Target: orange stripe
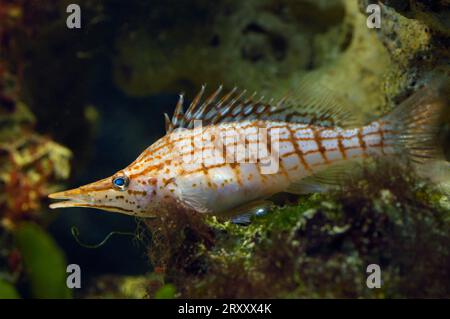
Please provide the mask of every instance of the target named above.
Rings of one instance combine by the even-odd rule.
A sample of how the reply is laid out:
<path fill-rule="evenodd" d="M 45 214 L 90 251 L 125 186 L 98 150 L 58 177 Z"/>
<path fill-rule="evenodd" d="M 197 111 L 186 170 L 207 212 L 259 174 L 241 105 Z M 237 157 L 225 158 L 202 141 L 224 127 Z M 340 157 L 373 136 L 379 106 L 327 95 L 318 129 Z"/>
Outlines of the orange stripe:
<path fill-rule="evenodd" d="M 360 146 L 364 154 L 366 154 L 367 145 L 366 144 L 364 140 L 363 141 L 362 128 L 358 128 L 357 131 L 358 131 L 357 135 Z"/>
<path fill-rule="evenodd" d="M 306 170 L 311 171 L 311 169 L 306 161 L 305 161 L 303 152 L 300 149 L 297 144 L 297 140 L 295 138 L 294 134 L 289 125 L 285 127 L 288 130 L 291 144 L 292 144 L 295 151 L 295 153 L 298 157 L 303 166 Z"/>
<path fill-rule="evenodd" d="M 329 162 L 328 158 L 326 154 L 326 150 L 323 145 L 322 142 L 322 140 L 319 134 L 321 131 L 320 129 L 314 128 L 313 130 L 314 140 L 317 145 L 319 151 L 325 163 L 328 164 Z"/>

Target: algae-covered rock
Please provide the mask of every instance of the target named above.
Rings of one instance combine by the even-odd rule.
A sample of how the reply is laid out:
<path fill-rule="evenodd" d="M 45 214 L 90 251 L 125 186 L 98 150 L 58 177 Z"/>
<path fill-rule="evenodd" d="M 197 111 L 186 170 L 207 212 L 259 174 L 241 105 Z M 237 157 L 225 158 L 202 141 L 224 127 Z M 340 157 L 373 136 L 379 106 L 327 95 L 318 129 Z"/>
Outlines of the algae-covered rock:
<path fill-rule="evenodd" d="M 315 78 L 318 85 L 323 85 L 347 98 L 364 119 L 372 118 L 385 112 L 407 96 L 425 74 L 438 66 L 448 65 L 448 50 L 445 39 L 447 32 L 445 17 L 449 12 L 445 1 L 434 6 L 425 1 L 410 1 L 404 6 L 402 1 L 370 1 L 366 0 L 304 1 L 271 0 L 238 2 L 221 0 L 213 5 L 200 1 L 191 1 L 172 6 L 170 2 L 153 2 L 148 6 L 138 1 L 132 4 L 130 11 L 134 13 L 135 21 L 122 27 L 116 42 L 118 53 L 114 59 L 116 84 L 128 94 L 139 96 L 163 91 L 176 92 L 187 91 L 192 95 L 205 82 L 213 88 L 222 83 L 227 89 L 236 86 L 259 92 L 267 97 L 279 98 L 288 92 L 292 95 L 301 97 L 300 85 L 304 76 L 313 71 L 321 76 Z M 371 29 L 367 27 L 367 6 L 374 3 L 381 5 L 381 28 Z M 172 23 L 166 24 L 158 23 L 165 18 Z M 179 15 L 184 19 L 170 19 Z"/>
<path fill-rule="evenodd" d="M 245 227 L 212 218 L 192 217 L 187 220 L 182 213 L 166 216 L 162 226 L 151 225 L 155 232 L 164 238 L 150 247 L 150 252 L 154 262 L 163 264 L 166 270 L 165 282 L 174 284 L 181 297 L 244 298 L 287 298 L 362 298 L 448 297 L 450 293 L 449 281 L 450 257 L 449 211 L 439 204 L 442 196 L 423 186 L 415 186 L 415 176 L 394 166 L 385 164 L 366 169 L 364 179 L 352 183 L 339 192 L 325 195 L 312 195 L 299 198 L 297 205 L 287 205 L 276 209 L 264 217 L 254 218 L 252 224 Z M 372 264 L 380 265 L 382 282 L 380 289 L 370 289 L 366 283 L 368 276 L 367 267 Z M 168 253 L 155 256 L 155 248 Z"/>
<path fill-rule="evenodd" d="M 152 2 L 151 9 L 136 12 L 134 23 L 124 26 L 116 42 L 117 49 L 119 53 L 115 59 L 115 76 L 117 85 L 129 94 L 140 95 L 164 91 L 179 92 L 186 89 L 193 94 L 204 82 L 214 87 L 221 83 L 229 89 L 235 85 L 276 98 L 289 92 L 297 94 L 299 82 L 305 72 L 317 69 L 328 75 L 323 81 L 337 91 L 345 93 L 352 87 L 351 99 L 356 103 L 373 106 L 379 105 L 382 98 L 376 95 L 381 84 L 380 76 L 389 66 L 386 54 L 373 33 L 365 27 L 365 17 L 359 13 L 355 1 L 296 1 L 274 0 L 236 2 L 225 0 L 209 4 L 201 1 L 188 2 L 174 6 L 167 2 Z M 159 21 L 166 17 L 172 23 L 159 25 Z M 182 15 L 183 19 L 172 19 L 168 17 Z"/>
<path fill-rule="evenodd" d="M 449 23 L 441 18 L 448 15 L 450 5 L 445 1 L 437 1 L 433 2 L 417 0 L 410 0 L 406 1 L 381 1 L 381 27 L 373 30 L 378 36 L 380 42 L 385 48 L 392 62 L 392 67 L 386 74 L 386 81 L 382 92 L 391 102 L 398 102 L 404 99 L 420 82 L 432 70 L 439 69 L 443 73 L 450 74 L 449 65 L 448 34 L 450 29 L 444 25 Z M 370 4 L 379 2 L 364 0 L 359 0 L 359 5 L 361 12 L 365 12 L 365 8 Z"/>
<path fill-rule="evenodd" d="M 164 278 L 157 271 L 146 275 L 125 276 L 123 275 L 106 275 L 98 277 L 91 281 L 80 295 L 83 298 L 91 299 L 94 298 L 109 298 L 113 299 L 117 298 L 126 299 L 141 299 L 150 297 L 157 299 L 174 299 L 177 293 L 175 286 L 172 284 L 164 284 Z"/>

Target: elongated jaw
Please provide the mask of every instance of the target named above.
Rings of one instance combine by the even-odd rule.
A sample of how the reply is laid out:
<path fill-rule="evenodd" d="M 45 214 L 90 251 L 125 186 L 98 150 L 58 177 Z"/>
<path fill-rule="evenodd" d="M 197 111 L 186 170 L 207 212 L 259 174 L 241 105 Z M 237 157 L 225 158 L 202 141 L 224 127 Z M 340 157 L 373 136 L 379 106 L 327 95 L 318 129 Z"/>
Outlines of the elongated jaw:
<path fill-rule="evenodd" d="M 107 178 L 81 187 L 60 192 L 54 193 L 47 196 L 51 199 L 58 200 L 48 206 L 52 209 L 76 207 L 80 207 L 93 208 L 112 212 L 116 212 L 131 215 L 136 215 L 133 208 L 125 196 L 128 194 L 121 193 L 120 195 L 115 191 L 111 189 L 111 178 Z"/>
<path fill-rule="evenodd" d="M 61 200 L 60 201 L 52 203 L 48 206 L 52 209 L 62 208 L 75 207 L 91 207 L 92 205 L 81 198 L 81 191 L 78 189 L 73 189 L 71 190 L 54 193 L 47 196 L 51 199 Z"/>
<path fill-rule="evenodd" d="M 60 200 L 60 201 L 50 204 L 51 209 L 61 208 L 76 207 L 87 207 L 102 208 L 103 200 L 105 196 L 111 188 L 111 178 L 106 178 L 80 187 L 60 192 L 54 193 L 47 196 L 52 199 Z"/>

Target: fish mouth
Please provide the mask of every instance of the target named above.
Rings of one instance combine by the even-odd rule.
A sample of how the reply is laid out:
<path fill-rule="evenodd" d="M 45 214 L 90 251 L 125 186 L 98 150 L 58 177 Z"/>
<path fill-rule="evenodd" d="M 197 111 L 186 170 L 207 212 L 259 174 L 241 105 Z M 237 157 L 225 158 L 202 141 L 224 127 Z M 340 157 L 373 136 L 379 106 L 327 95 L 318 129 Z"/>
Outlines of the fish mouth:
<path fill-rule="evenodd" d="M 52 209 L 74 207 L 89 207 L 96 208 L 102 205 L 97 205 L 93 203 L 90 194 L 95 192 L 104 191 L 108 190 L 110 188 L 111 180 L 110 178 L 106 178 L 80 187 L 67 190 L 50 194 L 47 196 L 51 199 L 61 200 L 51 204 L 48 206 Z"/>
<path fill-rule="evenodd" d="M 123 213 L 126 214 L 133 214 L 133 210 L 124 208 L 119 206 L 111 205 L 106 205 L 103 203 L 93 203 L 89 200 L 89 196 L 86 200 L 85 190 L 78 188 L 74 189 L 50 194 L 47 196 L 51 199 L 60 200 L 50 204 L 49 207 L 51 209 L 66 208 L 77 207 L 82 207 L 98 209 L 106 211 Z"/>
<path fill-rule="evenodd" d="M 95 206 L 90 203 L 85 201 L 81 199 L 77 196 L 75 195 L 80 195 L 76 188 L 72 190 L 60 192 L 50 194 L 47 196 L 51 199 L 60 200 L 51 204 L 48 206 L 52 209 L 62 208 L 77 207 L 91 207 Z"/>

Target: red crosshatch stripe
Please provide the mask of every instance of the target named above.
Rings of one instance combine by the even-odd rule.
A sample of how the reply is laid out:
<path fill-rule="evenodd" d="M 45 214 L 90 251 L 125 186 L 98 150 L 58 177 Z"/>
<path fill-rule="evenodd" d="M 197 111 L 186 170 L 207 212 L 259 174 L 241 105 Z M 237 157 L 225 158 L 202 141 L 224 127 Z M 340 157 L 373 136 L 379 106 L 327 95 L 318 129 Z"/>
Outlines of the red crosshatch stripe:
<path fill-rule="evenodd" d="M 361 148 L 363 153 L 366 153 L 366 144 L 363 138 L 362 129 L 363 128 L 358 128 L 357 131 L 358 142 Z"/>
<path fill-rule="evenodd" d="M 326 150 L 323 145 L 323 143 L 322 143 L 324 139 L 320 137 L 321 129 L 314 128 L 313 130 L 314 140 L 317 145 L 319 151 L 325 163 L 330 163 L 326 154 Z"/>
<path fill-rule="evenodd" d="M 267 126 L 269 133 L 273 128 L 286 129 L 289 135 L 289 138 L 280 139 L 279 142 L 287 142 L 291 144 L 295 151 L 289 153 L 281 154 L 281 157 L 287 157 L 294 154 L 298 156 L 300 162 L 306 170 L 310 170 L 309 164 L 305 160 L 304 156 L 309 154 L 320 153 L 326 163 L 331 163 L 328 158 L 326 152 L 339 151 L 343 159 L 347 158 L 346 150 L 361 148 L 364 153 L 368 146 L 364 140 L 365 136 L 379 135 L 381 141 L 379 144 L 370 146 L 376 148 L 381 147 L 384 154 L 384 143 L 383 138 L 385 132 L 394 132 L 390 130 L 383 130 L 381 124 L 377 131 L 362 134 L 362 128 L 357 129 L 355 134 L 344 138 L 341 131 L 335 136 L 321 136 L 321 131 L 333 129 L 310 126 L 302 126 L 296 129 L 292 129 L 293 125 L 288 125 Z M 169 142 L 163 142 L 154 149 L 147 149 L 144 153 L 154 154 L 156 152 L 166 148 L 173 149 L 174 143 L 181 142 L 187 139 L 191 140 L 191 151 L 176 154 L 180 157 L 188 155 L 192 155 L 195 151 L 193 140 L 201 134 L 193 136 L 189 135 L 176 139 L 169 139 Z M 302 152 L 297 143 L 299 141 L 314 141 L 319 147 L 319 151 L 312 151 Z M 160 169 L 162 164 L 159 163 L 154 165 L 150 166 L 135 174 L 129 177 L 135 177 Z M 337 140 L 338 144 L 338 148 L 334 149 L 326 150 L 323 145 L 324 140 Z M 260 121 L 234 128 L 238 132 L 253 127 L 260 128 L 262 123 Z M 314 137 L 296 137 L 295 134 L 306 129 L 310 129 L 314 132 Z M 357 135 L 359 146 L 347 147 L 343 146 L 343 141 L 348 141 Z M 204 171 L 210 168 L 223 166 L 222 164 L 209 167 L 205 166 L 198 170 L 182 171 L 183 175 L 199 171 Z M 246 138 L 246 145 L 253 145 L 258 143 L 258 141 L 248 141 Z M 232 144 L 224 145 L 225 149 L 231 147 L 237 147 L 237 142 Z M 216 147 L 205 147 L 205 150 L 214 150 Z M 284 169 L 283 174 L 287 174 Z M 211 142 L 208 138 L 207 142 Z"/>
<path fill-rule="evenodd" d="M 191 135 L 183 137 L 176 139 L 169 139 L 170 142 L 158 146 L 158 147 L 144 151 L 144 154 L 153 154 L 169 146 L 173 146 L 174 142 L 175 143 L 181 142 L 187 139 L 194 139 L 200 135 L 200 134 L 196 135 Z M 302 137 L 296 139 L 294 134 L 293 139 L 296 140 L 306 141 L 315 140 L 315 138 Z M 320 136 L 320 140 L 331 140 L 335 139 L 341 135 L 339 133 L 337 137 L 324 137 Z M 382 131 L 380 130 L 376 132 L 370 132 L 362 136 L 377 135 Z M 267 127 L 271 129 L 278 128 L 285 128 L 292 131 L 290 128 L 288 129 L 288 125 L 284 126 L 279 126 Z M 260 128 L 255 124 L 251 125 L 240 127 L 240 129 L 254 127 Z M 296 133 L 301 130 L 309 129 L 307 127 L 303 127 L 293 131 Z M 384 130 L 383 133 L 394 133 L 394 130 Z M 350 137 L 354 137 L 359 133 L 354 133 L 356 134 L 345 137 L 345 139 L 352 138 Z M 287 139 L 283 140 L 280 139 L 280 142 L 286 141 L 290 141 L 291 139 Z M 229 131 L 237 129 L 229 129 Z M 326 129 L 329 130 L 329 128 Z"/>
<path fill-rule="evenodd" d="M 305 170 L 311 171 L 311 169 L 305 159 L 303 151 L 298 147 L 297 141 L 302 139 L 296 139 L 294 133 L 288 125 L 287 128 L 289 134 L 290 140 L 290 141 L 293 146 L 295 153 L 298 157 L 300 162 L 303 166 Z"/>

